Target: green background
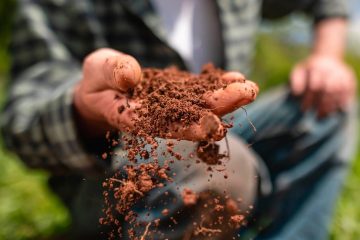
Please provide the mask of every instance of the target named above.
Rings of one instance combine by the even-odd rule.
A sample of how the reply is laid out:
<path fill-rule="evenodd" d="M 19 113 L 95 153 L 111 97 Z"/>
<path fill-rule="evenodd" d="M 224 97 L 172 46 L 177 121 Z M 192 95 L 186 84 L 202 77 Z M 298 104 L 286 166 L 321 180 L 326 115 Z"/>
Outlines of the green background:
<path fill-rule="evenodd" d="M 4 150 L 0 140 L 0 240 L 37 239 L 47 239 L 66 230 L 70 223 L 69 215 L 63 205 L 48 189 L 46 183 L 48 175 L 44 172 L 40 171 L 29 170 L 13 155 Z M 286 80 L 293 65 L 299 60 L 305 57 L 309 50 L 305 46 L 293 45 L 272 34 L 264 33 L 258 35 L 254 67 L 251 78 L 255 80 L 262 79 L 258 82 L 262 91 L 282 83 Z M 359 188 L 360 178 L 360 157 L 358 153 L 354 158 L 353 166 L 346 182 L 342 195 L 338 201 L 331 230 L 331 238 L 345 240 L 360 239 L 360 194 Z M 9 62 L 9 57 L 6 52 L 6 48 L 11 30 L 10 24 L 14 5 L 12 0 L 0 0 L 0 104 L 2 104 L 6 93 L 5 89 Z M 360 59 L 354 56 L 348 55 L 347 60 L 354 68 L 360 64 Z M 356 67 L 357 75 L 360 78 L 360 68 Z"/>

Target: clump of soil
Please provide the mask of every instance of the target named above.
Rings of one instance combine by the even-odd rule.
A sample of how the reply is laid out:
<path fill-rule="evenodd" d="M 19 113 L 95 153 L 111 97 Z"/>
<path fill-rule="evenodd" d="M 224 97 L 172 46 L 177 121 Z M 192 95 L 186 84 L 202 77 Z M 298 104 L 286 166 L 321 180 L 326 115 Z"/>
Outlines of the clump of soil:
<path fill-rule="evenodd" d="M 142 235 L 141 239 L 146 239 L 142 233 L 136 233 L 134 229 L 141 224 L 136 221 L 137 215 L 132 209 L 135 203 L 145 196 L 151 190 L 158 187 L 163 187 L 166 182 L 172 180 L 169 175 L 171 161 L 159 165 L 157 152 L 158 144 L 155 137 L 179 139 L 183 138 L 182 133 L 186 131 L 190 132 L 193 125 L 197 124 L 204 127 L 207 142 L 200 142 L 196 153 L 200 159 L 209 164 L 217 164 L 225 155 L 219 153 L 219 147 L 213 142 L 225 136 L 227 128 L 232 127 L 228 124 L 211 119 L 212 111 L 203 97 L 205 93 L 211 92 L 225 87 L 230 83 L 222 78 L 224 71 L 209 64 L 203 67 L 201 74 L 192 74 L 173 67 L 161 70 L 149 68 L 143 70 L 142 81 L 133 89 L 128 91 L 127 96 L 129 100 L 134 100 L 141 106 L 135 109 L 134 127 L 128 130 L 130 134 L 122 137 L 121 142 L 126 151 L 129 162 L 124 168 L 103 183 L 105 201 L 104 218 L 100 219 L 101 224 L 115 226 L 115 230 L 109 235 L 110 240 L 123 235 L 121 224 L 116 216 L 119 214 L 124 216 L 125 221 L 134 224 L 134 228 L 128 230 L 127 234 L 132 239 L 138 239 Z M 199 196 L 187 188 L 182 193 L 184 205 L 191 206 L 197 204 Z M 216 234 L 222 230 L 206 228 L 202 222 L 195 235 L 206 233 Z M 219 214 L 227 210 L 226 203 L 219 204 L 219 201 L 212 200 L 213 207 Z M 183 160 L 181 155 L 173 150 L 174 142 L 168 142 L 166 151 L 179 160 Z M 234 215 L 230 220 L 234 225 L 238 225 L 242 220 L 238 215 Z M 150 233 L 149 227 L 159 225 L 158 220 L 155 224 L 147 223 L 146 228 L 146 234 Z M 120 106 L 118 110 L 120 115 L 128 106 Z M 166 207 L 162 213 L 165 217 L 168 213 Z M 120 142 L 117 140 L 112 140 L 113 146 Z M 223 218 L 219 215 L 216 219 L 224 222 Z M 102 158 L 106 159 L 108 155 L 104 153 Z M 142 159 L 142 163 L 138 164 L 139 159 Z M 207 226 L 219 225 L 211 224 Z"/>
<path fill-rule="evenodd" d="M 198 198 L 197 194 L 192 191 L 191 189 L 187 188 L 185 188 L 182 193 L 182 196 L 184 204 L 187 206 L 195 205 L 197 202 Z"/>
<path fill-rule="evenodd" d="M 221 159 L 227 156 L 228 155 L 219 152 L 219 145 L 215 143 L 211 142 L 200 142 L 198 145 L 197 151 L 197 156 L 206 163 L 210 165 L 215 165 L 219 164 Z"/>
<path fill-rule="evenodd" d="M 136 111 L 139 117 L 135 122 L 135 133 L 144 132 L 151 136 L 156 136 L 165 138 L 171 135 L 172 130 L 171 126 L 175 123 L 181 123 L 182 126 L 188 126 L 199 121 L 201 117 L 211 112 L 202 96 L 207 92 L 226 87 L 228 83 L 226 83 L 222 80 L 223 70 L 215 68 L 212 64 L 204 66 L 203 71 L 198 75 L 183 71 L 181 71 L 176 68 L 168 68 L 163 70 L 157 69 L 143 69 L 143 79 L 139 85 L 130 93 L 131 98 L 140 101 L 143 106 Z"/>

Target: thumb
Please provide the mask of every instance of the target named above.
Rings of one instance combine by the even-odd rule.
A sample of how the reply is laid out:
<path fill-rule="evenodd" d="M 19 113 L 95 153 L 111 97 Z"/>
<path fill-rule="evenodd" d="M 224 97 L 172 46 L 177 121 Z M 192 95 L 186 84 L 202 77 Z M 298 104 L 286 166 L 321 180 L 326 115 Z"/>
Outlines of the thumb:
<path fill-rule="evenodd" d="M 130 89 L 136 86 L 139 82 L 141 78 L 141 68 L 139 64 L 136 59 L 131 56 L 112 49 L 103 48 L 96 51 L 87 56 L 84 62 L 83 73 L 85 79 L 90 86 L 89 86 L 92 91 L 99 91 L 107 89 L 111 89 L 120 91 L 125 92 Z"/>
<path fill-rule="evenodd" d="M 303 65 L 296 65 L 291 74 L 290 81 L 290 82 L 292 93 L 296 96 L 302 95 L 305 90 L 306 86 L 305 77 L 306 79 L 306 71 Z"/>

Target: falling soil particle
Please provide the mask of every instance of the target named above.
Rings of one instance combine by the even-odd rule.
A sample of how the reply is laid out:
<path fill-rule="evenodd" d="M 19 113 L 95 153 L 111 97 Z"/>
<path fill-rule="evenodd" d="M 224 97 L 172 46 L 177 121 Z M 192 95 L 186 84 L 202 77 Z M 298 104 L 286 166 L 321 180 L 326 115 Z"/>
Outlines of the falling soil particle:
<path fill-rule="evenodd" d="M 184 201 L 185 206 L 189 206 L 194 205 L 197 203 L 198 196 L 190 189 L 189 188 L 185 188 L 182 193 L 183 203 Z"/>

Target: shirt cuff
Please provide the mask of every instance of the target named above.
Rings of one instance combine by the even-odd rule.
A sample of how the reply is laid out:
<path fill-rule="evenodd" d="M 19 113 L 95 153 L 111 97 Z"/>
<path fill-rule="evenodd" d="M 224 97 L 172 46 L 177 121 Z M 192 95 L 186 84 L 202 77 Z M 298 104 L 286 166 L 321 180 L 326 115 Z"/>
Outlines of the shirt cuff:
<path fill-rule="evenodd" d="M 346 0 L 319 0 L 315 5 L 312 10 L 312 13 L 314 17 L 315 22 L 318 22 L 324 19 L 340 17 L 341 18 L 348 18 L 349 16 L 349 10 L 348 1 Z"/>

